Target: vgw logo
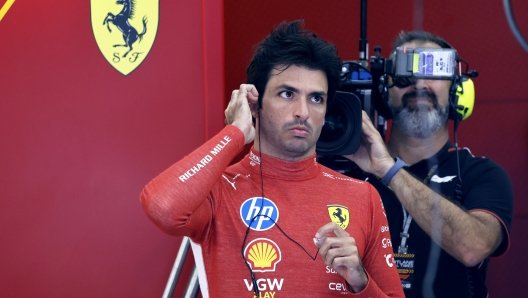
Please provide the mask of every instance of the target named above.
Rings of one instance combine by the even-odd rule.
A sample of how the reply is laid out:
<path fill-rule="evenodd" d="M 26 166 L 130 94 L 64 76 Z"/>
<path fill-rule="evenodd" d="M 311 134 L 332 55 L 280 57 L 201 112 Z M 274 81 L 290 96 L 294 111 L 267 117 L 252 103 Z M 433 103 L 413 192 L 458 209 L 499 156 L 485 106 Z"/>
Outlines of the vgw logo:
<path fill-rule="evenodd" d="M 246 226 L 249 226 L 251 222 L 250 228 L 257 231 L 264 231 L 269 229 L 275 225 L 275 222 L 277 222 L 279 217 L 279 211 L 276 205 L 270 199 L 258 197 L 254 197 L 247 200 L 241 205 L 240 212 L 241 217 Z M 259 216 L 255 218 L 258 214 Z"/>
<path fill-rule="evenodd" d="M 159 0 L 91 0 L 91 19 L 92 27 L 95 39 L 100 50 L 107 61 L 117 70 L 124 75 L 127 75 L 137 68 L 144 60 L 152 47 L 156 36 L 159 19 Z"/>

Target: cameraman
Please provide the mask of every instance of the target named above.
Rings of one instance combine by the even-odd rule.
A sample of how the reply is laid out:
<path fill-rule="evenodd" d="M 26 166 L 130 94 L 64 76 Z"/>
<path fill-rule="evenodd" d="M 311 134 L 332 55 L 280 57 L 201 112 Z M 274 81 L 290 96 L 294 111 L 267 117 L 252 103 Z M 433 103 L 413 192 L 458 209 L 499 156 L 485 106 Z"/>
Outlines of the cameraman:
<path fill-rule="evenodd" d="M 513 199 L 512 187 L 508 174 L 490 159 L 473 156 L 467 148 L 456 148 L 449 142 L 448 123 L 450 107 L 450 94 L 451 80 L 416 79 L 403 86 L 389 88 L 389 104 L 393 119 L 390 137 L 387 146 L 364 111 L 362 123 L 362 144 L 357 152 L 346 157 L 356 163 L 363 171 L 368 172 L 366 179 L 375 186 L 382 198 L 387 214 L 399 274 L 406 297 L 488 297 L 488 292 L 484 282 L 489 258 L 503 255 L 509 247 L 509 231 L 512 219 Z M 394 41 L 393 52 L 397 47 L 416 48 L 452 48 L 446 41 L 430 33 L 414 31 L 401 33 Z M 393 84 L 395 79 L 390 77 L 389 84 Z"/>

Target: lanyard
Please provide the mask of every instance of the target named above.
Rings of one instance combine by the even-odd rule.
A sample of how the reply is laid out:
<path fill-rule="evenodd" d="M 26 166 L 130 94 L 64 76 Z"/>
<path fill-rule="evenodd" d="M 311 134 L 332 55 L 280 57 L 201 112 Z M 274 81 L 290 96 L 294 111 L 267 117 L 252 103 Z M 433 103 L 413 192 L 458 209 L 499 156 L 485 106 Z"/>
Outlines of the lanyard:
<path fill-rule="evenodd" d="M 398 248 L 398 253 L 402 254 L 406 254 L 408 250 L 408 246 L 406 244 L 407 239 L 410 237 L 409 230 L 410 225 L 412 221 L 412 215 L 408 214 L 403 205 L 402 204 L 403 215 L 404 215 L 402 231 L 400 234 L 401 240 L 400 246 Z M 430 179 L 431 179 L 431 175 L 435 172 L 438 167 L 438 165 L 434 165 L 430 170 L 428 174 L 424 180 L 423 183 L 427 185 Z"/>

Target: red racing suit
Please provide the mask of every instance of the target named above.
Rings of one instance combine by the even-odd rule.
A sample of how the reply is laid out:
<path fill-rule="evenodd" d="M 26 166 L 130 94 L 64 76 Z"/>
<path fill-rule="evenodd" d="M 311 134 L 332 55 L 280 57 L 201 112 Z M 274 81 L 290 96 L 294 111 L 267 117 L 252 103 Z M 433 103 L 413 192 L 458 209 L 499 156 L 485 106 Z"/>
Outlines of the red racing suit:
<path fill-rule="evenodd" d="M 210 297 L 254 297 L 253 284 L 247 263 L 254 272 L 256 283 L 260 291 L 260 297 L 338 297 L 342 295 L 352 295 L 360 297 L 403 297 L 403 292 L 393 260 L 392 246 L 384 209 L 378 193 L 369 183 L 344 176 L 317 163 L 314 156 L 297 162 L 289 162 L 258 153 L 254 149 L 239 162 L 228 167 L 229 163 L 244 148 L 244 135 L 237 127 L 229 125 L 217 135 L 189 155 L 166 170 L 146 185 L 140 197 L 143 209 L 151 220 L 166 233 L 179 236 L 188 236 L 195 242 L 201 245 L 207 280 L 207 287 Z M 367 287 L 359 293 L 354 294 L 348 291 L 345 279 L 324 263 L 319 254 L 315 260 L 317 249 L 313 239 L 318 229 L 331 221 L 336 222 L 355 239 L 361 260 L 369 279 Z"/>

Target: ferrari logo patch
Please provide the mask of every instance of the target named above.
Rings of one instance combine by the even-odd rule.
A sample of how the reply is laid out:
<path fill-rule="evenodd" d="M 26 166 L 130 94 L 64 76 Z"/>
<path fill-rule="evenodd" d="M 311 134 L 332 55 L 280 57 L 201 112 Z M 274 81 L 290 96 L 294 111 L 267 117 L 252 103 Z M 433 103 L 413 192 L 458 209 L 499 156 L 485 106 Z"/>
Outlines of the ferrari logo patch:
<path fill-rule="evenodd" d="M 95 39 L 100 50 L 107 61 L 117 70 L 125 76 L 129 74 L 139 66 L 145 59 L 152 47 L 157 33 L 157 29 L 159 21 L 159 0 L 91 0 L 91 23 Z"/>
<path fill-rule="evenodd" d="M 328 209 L 328 211 L 331 221 L 339 225 L 343 230 L 347 228 L 349 224 L 349 211 L 347 207 L 341 205 L 334 204 L 330 205 L 327 205 Z"/>

